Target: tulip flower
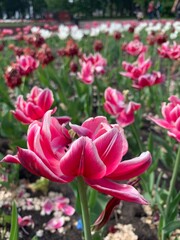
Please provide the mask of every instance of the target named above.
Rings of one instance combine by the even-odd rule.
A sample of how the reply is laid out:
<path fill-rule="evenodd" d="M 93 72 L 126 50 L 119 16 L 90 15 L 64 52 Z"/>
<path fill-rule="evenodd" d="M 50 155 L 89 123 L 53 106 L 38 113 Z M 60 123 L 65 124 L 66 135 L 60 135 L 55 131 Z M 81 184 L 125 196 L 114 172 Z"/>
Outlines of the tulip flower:
<path fill-rule="evenodd" d="M 180 59 L 180 44 L 178 44 L 174 42 L 174 44 L 173 45 L 169 45 L 169 42 L 166 42 L 162 44 L 161 47 L 158 48 L 158 53 L 161 57 L 166 58 L 173 59 L 171 60 L 176 60 Z"/>
<path fill-rule="evenodd" d="M 94 67 L 91 62 L 85 63 L 84 61 L 82 64 L 81 72 L 79 72 L 77 73 L 79 78 L 82 79 L 80 80 L 86 84 L 92 84 L 94 81 Z"/>
<path fill-rule="evenodd" d="M 26 216 L 23 217 L 19 216 L 18 217 L 18 225 L 21 227 L 30 226 L 34 225 L 34 223 L 32 219 L 32 216 L 30 215 Z"/>
<path fill-rule="evenodd" d="M 87 202 L 84 185 L 86 184 L 98 191 L 102 193 L 110 195 L 118 199 L 141 204 L 148 204 L 142 195 L 132 186 L 128 184 L 119 182 L 120 180 L 124 181 L 139 175 L 143 173 L 149 166 L 151 162 L 151 156 L 149 152 L 144 152 L 138 157 L 128 160 L 122 160 L 128 149 L 128 145 L 122 129 L 117 125 L 110 125 L 105 117 L 99 116 L 95 118 L 88 118 L 81 126 L 70 124 L 72 130 L 68 131 L 65 126 L 60 124 L 56 118 L 51 116 L 53 110 L 49 110 L 44 115 L 42 122 L 34 121 L 29 127 L 27 135 L 27 143 L 28 149 L 18 148 L 18 152 L 16 156 L 8 155 L 1 161 L 21 164 L 32 173 L 49 179 L 56 182 L 65 183 L 71 182 L 77 178 L 79 192 L 81 200 L 81 206 L 83 214 L 84 227 L 85 235 L 85 239 L 90 239 L 90 231 L 87 210 Z M 78 135 L 77 139 L 72 139 L 72 131 Z"/>
<path fill-rule="evenodd" d="M 177 97 L 173 95 L 167 99 L 171 102 L 167 104 L 165 103 L 162 104 L 162 115 L 164 119 L 163 119 L 152 117 L 150 119 L 160 126 L 168 130 L 168 135 L 173 138 L 180 142 L 180 98 Z"/>
<path fill-rule="evenodd" d="M 147 51 L 147 46 L 144 46 L 143 43 L 136 39 L 132 41 L 125 45 L 124 51 L 125 51 L 129 54 L 133 56 L 137 56 L 142 53 Z"/>
<path fill-rule="evenodd" d="M 122 64 L 123 67 L 126 72 L 120 72 L 121 75 L 129 78 L 133 80 L 137 79 L 141 76 L 147 73 L 148 69 L 151 67 L 152 63 L 153 62 L 149 59 L 145 60 L 145 53 L 141 53 L 138 58 L 137 61 L 132 64 L 131 64 L 127 62 L 123 61 Z"/>
<path fill-rule="evenodd" d="M 147 74 L 140 76 L 137 80 L 133 81 L 133 85 L 132 85 L 134 88 L 141 89 L 145 87 L 152 86 L 158 84 L 163 83 L 165 79 L 165 75 L 160 73 L 161 72 L 154 72 L 156 71 L 152 72 L 152 74 Z"/>
<path fill-rule="evenodd" d="M 104 74 L 105 70 L 104 69 L 107 64 L 106 58 L 105 60 L 100 53 L 97 53 L 93 55 L 91 53 L 88 57 L 84 56 L 83 57 L 83 62 L 87 62 L 85 63 L 91 62 L 94 67 L 94 71 L 98 74 Z"/>
<path fill-rule="evenodd" d="M 17 156 L 7 155 L 3 161 L 20 163 L 26 168 L 34 174 L 45 177 L 53 181 L 62 182 L 71 182 L 75 177 L 82 176 L 89 185 L 101 192 L 129 201 L 141 203 L 146 203 L 146 200 L 131 186 L 124 184 L 119 184 L 112 181 L 112 179 L 121 180 L 126 180 L 134 177 L 144 172 L 151 162 L 151 157 L 149 152 L 144 153 L 134 159 L 125 161 L 121 161 L 128 149 L 127 142 L 122 129 L 117 125 L 110 125 L 107 121 L 105 117 L 101 117 L 91 118 L 87 120 L 80 126 L 71 124 L 71 128 L 77 133 L 79 138 L 73 142 L 65 125 L 61 125 L 55 117 L 51 117 L 52 110 L 48 110 L 45 114 L 42 122 L 34 121 L 29 127 L 27 135 L 28 149 L 19 148 Z"/>
<path fill-rule="evenodd" d="M 21 95 L 18 97 L 15 106 L 16 104 L 16 109 L 13 111 L 12 112 L 15 118 L 24 124 L 29 124 L 33 122 L 35 120 L 41 119 L 46 111 L 49 110 L 52 105 L 54 100 L 52 92 L 48 89 L 44 89 L 44 90 L 35 86 L 36 87 L 33 87 L 30 93 L 30 94 L 27 95 L 27 101 L 24 100 L 22 95 Z"/>
<path fill-rule="evenodd" d="M 134 122 L 134 112 L 138 110 L 141 106 L 140 104 L 133 102 L 125 103 L 125 99 L 122 93 L 117 90 L 110 87 L 108 87 L 105 91 L 104 95 L 105 99 L 104 107 L 106 111 L 107 112 L 112 115 L 115 116 L 117 123 L 122 127 L 128 126 Z"/>
<path fill-rule="evenodd" d="M 28 75 L 32 72 L 39 66 L 39 62 L 32 57 L 33 56 L 25 55 L 21 55 L 21 56 L 16 58 L 17 62 L 17 63 L 19 66 L 21 75 Z"/>
<path fill-rule="evenodd" d="M 13 89 L 18 86 L 21 85 L 22 81 L 22 77 L 20 73 L 20 70 L 19 65 L 15 64 L 10 65 L 12 66 L 8 66 L 6 70 L 4 75 L 5 81 L 8 87 L 12 88 Z"/>
<path fill-rule="evenodd" d="M 43 67 L 44 66 L 48 64 L 54 60 L 54 56 L 53 56 L 51 48 L 46 44 L 44 43 L 38 51 L 36 55 L 37 59 L 39 60 Z"/>
<path fill-rule="evenodd" d="M 173 95 L 168 98 L 169 102 L 167 105 L 164 101 L 164 103 L 162 103 L 162 108 L 161 108 L 163 119 L 159 118 L 151 117 L 148 118 L 151 120 L 161 127 L 162 127 L 168 130 L 168 135 L 173 138 L 179 143 L 180 143 L 180 99 L 176 96 Z M 164 211 L 164 217 L 163 222 L 164 220 L 164 227 L 165 226 L 171 223 L 168 217 L 171 213 L 172 209 L 173 193 L 176 187 L 176 183 L 178 176 L 180 161 L 180 146 L 179 144 L 178 150 L 174 164 L 172 175 L 170 183 L 167 197 L 166 202 L 166 207 Z M 167 239 L 168 234 L 166 234 L 164 230 L 162 233 L 162 239 Z"/>

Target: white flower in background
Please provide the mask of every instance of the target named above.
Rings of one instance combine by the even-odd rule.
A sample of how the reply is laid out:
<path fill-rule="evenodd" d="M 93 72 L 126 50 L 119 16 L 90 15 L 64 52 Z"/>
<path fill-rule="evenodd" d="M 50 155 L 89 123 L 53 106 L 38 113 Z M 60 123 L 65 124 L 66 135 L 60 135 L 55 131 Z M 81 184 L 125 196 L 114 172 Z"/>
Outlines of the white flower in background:
<path fill-rule="evenodd" d="M 60 39 L 64 40 L 65 39 L 69 36 L 70 31 L 68 27 L 64 25 L 60 25 L 58 30 L 58 34 L 56 35 L 58 35 Z"/>
<path fill-rule="evenodd" d="M 84 35 L 82 30 L 78 29 L 74 30 L 76 29 L 72 30 L 71 28 L 71 36 L 74 40 L 79 41 L 83 38 Z"/>
<path fill-rule="evenodd" d="M 50 38 L 52 36 L 52 32 L 51 32 L 48 30 L 44 29 L 40 29 L 40 31 L 39 32 L 41 36 L 45 39 Z"/>
<path fill-rule="evenodd" d="M 116 32 L 122 32 L 123 31 L 123 27 L 122 24 L 118 23 L 111 23 L 108 31 L 110 35 L 113 35 L 115 31 Z"/>
<path fill-rule="evenodd" d="M 173 23 L 173 28 L 174 26 L 175 31 L 180 32 L 180 22 L 178 21 L 177 21 Z"/>
<path fill-rule="evenodd" d="M 137 34 L 139 34 L 146 26 L 147 28 L 147 23 L 144 22 L 143 24 L 143 22 L 141 23 L 134 29 L 134 33 Z"/>
<path fill-rule="evenodd" d="M 40 29 L 40 27 L 33 26 L 31 29 L 31 32 L 34 33 L 39 33 Z"/>
<path fill-rule="evenodd" d="M 100 33 L 100 32 L 99 28 L 91 28 L 90 35 L 92 37 L 98 36 Z"/>
<path fill-rule="evenodd" d="M 90 30 L 88 29 L 83 29 L 83 34 L 85 35 L 89 35 L 90 34 Z"/>
<path fill-rule="evenodd" d="M 178 36 L 178 32 L 176 31 L 172 33 L 171 33 L 169 37 L 171 38 L 169 39 L 173 39 L 172 40 L 177 38 Z"/>
<path fill-rule="evenodd" d="M 108 27 L 106 23 L 102 23 L 102 25 L 101 23 L 99 27 L 98 27 L 100 32 L 104 32 L 102 33 L 108 32 Z"/>
<path fill-rule="evenodd" d="M 169 22 L 168 21 L 162 29 L 163 34 L 164 33 L 170 30 L 171 28 L 171 23 Z"/>
<path fill-rule="evenodd" d="M 131 26 L 131 24 L 127 24 L 123 25 L 123 27 L 124 31 L 128 31 Z"/>

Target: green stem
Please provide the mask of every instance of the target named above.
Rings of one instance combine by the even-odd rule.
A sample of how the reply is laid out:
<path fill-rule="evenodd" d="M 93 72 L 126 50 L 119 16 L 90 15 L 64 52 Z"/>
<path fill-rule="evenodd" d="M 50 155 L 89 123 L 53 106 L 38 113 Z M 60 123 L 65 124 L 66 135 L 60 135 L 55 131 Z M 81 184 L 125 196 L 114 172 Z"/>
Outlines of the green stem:
<path fill-rule="evenodd" d="M 84 234 L 85 240 L 92 240 L 90 226 L 89 214 L 88 207 L 88 202 L 86 190 L 86 186 L 82 177 L 78 177 L 77 179 L 78 187 L 79 196 L 80 200 L 82 215 L 83 224 Z"/>
<path fill-rule="evenodd" d="M 169 214 L 170 209 L 171 201 L 172 196 L 176 181 L 178 173 L 178 171 L 180 164 L 180 144 L 179 146 L 177 156 L 176 158 L 174 167 L 171 180 L 170 183 L 168 194 L 167 200 L 166 203 L 166 208 L 164 218 L 165 218 L 164 221 L 164 227 L 167 223 L 167 219 Z M 162 233 L 162 239 L 165 240 L 166 238 L 164 231 Z"/>
<path fill-rule="evenodd" d="M 136 126 L 133 124 L 131 124 L 131 126 L 132 132 L 135 138 L 139 148 L 140 152 L 143 152 L 143 148 L 141 144 L 140 139 L 137 132 Z"/>

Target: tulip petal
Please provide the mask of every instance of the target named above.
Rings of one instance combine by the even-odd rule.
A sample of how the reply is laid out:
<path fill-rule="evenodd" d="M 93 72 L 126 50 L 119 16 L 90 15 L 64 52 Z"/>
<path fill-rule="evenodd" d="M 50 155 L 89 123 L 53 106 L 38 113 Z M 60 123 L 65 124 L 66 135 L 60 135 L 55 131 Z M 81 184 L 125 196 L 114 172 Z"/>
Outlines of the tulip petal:
<path fill-rule="evenodd" d="M 105 208 L 101 213 L 92 226 L 92 230 L 94 231 L 98 231 L 99 230 L 106 224 L 109 219 L 114 208 L 120 203 L 120 199 L 118 199 L 114 197 L 110 199 Z"/>
<path fill-rule="evenodd" d="M 133 186 L 125 184 L 119 184 L 115 182 L 107 180 L 108 179 L 93 180 L 85 179 L 86 183 L 98 191 L 112 196 L 124 201 L 133 202 L 141 204 L 148 204 L 148 203 L 144 198 Z"/>
<path fill-rule="evenodd" d="M 99 156 L 96 148 L 92 140 L 87 137 L 80 137 L 79 139 L 72 143 L 71 147 L 70 148 L 66 154 L 61 158 L 60 164 L 60 168 L 63 173 L 64 174 L 71 177 L 79 176 L 83 176 L 88 178 L 91 179 L 97 179 L 101 178 L 105 175 L 106 171 L 106 167 L 102 161 Z"/>
<path fill-rule="evenodd" d="M 48 89 L 44 89 L 44 91 L 43 91 L 39 94 L 37 103 L 40 108 L 41 108 L 43 112 L 45 112 L 51 108 L 49 107 L 51 107 L 54 100 L 52 92 Z"/>
<path fill-rule="evenodd" d="M 22 122 L 24 124 L 29 124 L 34 120 L 24 114 L 21 110 L 17 109 L 15 110 L 17 111 L 12 111 L 12 112 L 14 116 L 17 120 Z"/>
<path fill-rule="evenodd" d="M 127 142 L 124 136 L 123 132 L 116 128 L 114 128 L 112 129 L 95 140 L 94 142 L 97 148 L 99 155 L 101 159 L 107 167 L 107 171 L 106 174 L 109 174 L 115 170 L 122 158 L 124 151 L 124 146 L 126 146 Z"/>
<path fill-rule="evenodd" d="M 107 176 L 106 177 L 113 180 L 128 180 L 128 179 L 136 177 L 145 172 L 150 165 L 152 160 L 151 159 L 151 155 L 149 151 L 142 153 L 139 157 L 133 158 L 133 159 L 120 162 L 119 166 L 116 168 L 114 172 Z"/>
<path fill-rule="evenodd" d="M 0 162 L 13 163 L 21 164 L 20 163 L 20 162 L 16 154 L 15 156 L 9 154 L 5 156 Z"/>
<path fill-rule="evenodd" d="M 39 106 L 32 104 L 34 103 L 28 102 L 26 107 L 26 111 L 28 116 L 32 116 L 30 117 L 35 120 L 39 119 L 43 117 L 44 113 Z"/>
<path fill-rule="evenodd" d="M 91 132 L 91 136 L 88 136 L 93 139 L 97 138 L 97 133 L 99 136 L 99 133 L 98 133 L 100 129 L 101 129 L 103 124 L 105 124 L 109 125 L 108 121 L 107 121 L 106 117 L 100 116 L 96 116 L 98 117 L 92 118 L 87 119 L 84 123 L 83 121 L 82 127 L 86 128 Z"/>
<path fill-rule="evenodd" d="M 29 171 L 34 174 L 40 176 L 42 176 L 52 181 L 66 183 L 64 182 L 69 182 L 73 179 L 71 178 L 66 178 L 66 176 L 58 176 L 53 173 L 50 169 L 50 167 L 45 165 L 43 161 L 33 152 L 30 150 L 19 148 L 18 149 L 18 158 L 23 167 L 24 167 Z"/>
<path fill-rule="evenodd" d="M 165 120 L 163 119 L 159 119 L 151 117 L 150 118 L 151 120 L 161 127 L 168 129 L 174 128 L 173 127 L 173 126 Z"/>
<path fill-rule="evenodd" d="M 89 136 L 90 137 L 92 135 L 90 130 L 86 128 L 75 124 L 69 123 L 70 126 L 73 130 L 74 131 L 76 132 L 78 136 Z"/>

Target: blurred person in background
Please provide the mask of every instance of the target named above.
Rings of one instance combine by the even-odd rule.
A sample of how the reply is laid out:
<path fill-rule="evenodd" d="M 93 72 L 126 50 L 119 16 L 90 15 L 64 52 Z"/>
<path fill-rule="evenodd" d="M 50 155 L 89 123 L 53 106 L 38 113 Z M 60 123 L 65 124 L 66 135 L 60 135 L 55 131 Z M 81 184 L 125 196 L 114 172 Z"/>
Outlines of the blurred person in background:
<path fill-rule="evenodd" d="M 155 10 L 154 1 L 150 1 L 148 5 L 148 9 L 147 12 L 150 20 L 152 20 L 154 18 L 154 14 Z"/>
<path fill-rule="evenodd" d="M 144 20 L 143 19 L 144 17 L 143 12 L 139 4 L 136 4 L 135 7 L 135 11 L 134 12 L 138 21 Z"/>
<path fill-rule="evenodd" d="M 175 13 L 176 17 L 176 20 L 179 20 L 180 18 L 180 0 L 175 0 L 171 10 L 171 12 Z"/>
<path fill-rule="evenodd" d="M 158 0 L 155 7 L 155 11 L 157 19 L 160 19 L 161 17 L 161 12 L 162 8 L 160 0 L 159 2 Z"/>

